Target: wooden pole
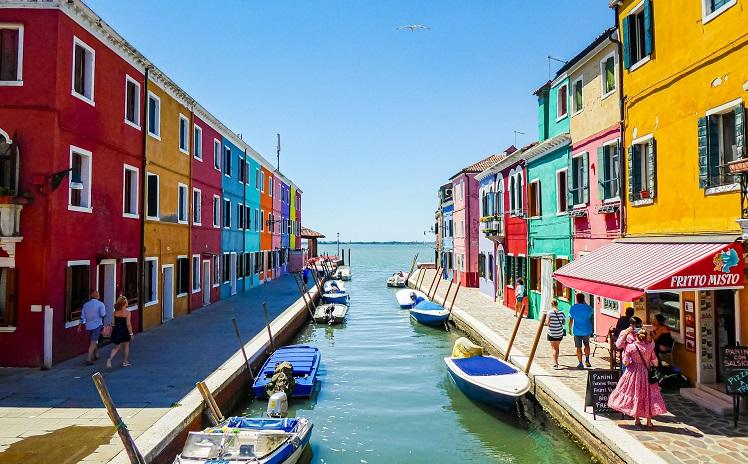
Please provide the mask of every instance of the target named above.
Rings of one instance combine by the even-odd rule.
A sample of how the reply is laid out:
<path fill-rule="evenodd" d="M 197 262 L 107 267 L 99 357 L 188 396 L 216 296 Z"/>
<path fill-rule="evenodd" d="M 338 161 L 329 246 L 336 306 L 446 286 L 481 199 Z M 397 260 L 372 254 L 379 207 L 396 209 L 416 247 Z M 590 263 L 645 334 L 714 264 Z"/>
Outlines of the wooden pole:
<path fill-rule="evenodd" d="M 196 386 L 202 397 L 207 407 L 212 421 L 214 421 L 213 426 L 217 425 L 225 420 L 225 419 L 212 394 L 207 387 L 203 381 L 201 381 L 196 383 Z"/>
<path fill-rule="evenodd" d="M 109 417 L 116 428 L 130 461 L 131 464 L 146 464 L 145 460 L 139 451 L 124 422 L 118 412 L 113 402 L 102 376 L 98 371 L 91 376 L 97 390 L 106 409 Z"/>
<path fill-rule="evenodd" d="M 268 310 L 267 305 L 264 301 L 263 304 L 263 310 L 266 323 L 266 326 L 270 341 L 271 347 L 273 353 L 276 349 L 275 344 L 271 330 L 270 325 L 269 314 Z"/>
<path fill-rule="evenodd" d="M 451 312 L 453 307 L 458 293 L 461 287 L 461 282 L 458 282 L 458 285 L 452 299 L 449 310 L 450 310 L 450 314 Z"/>
<path fill-rule="evenodd" d="M 426 269 L 424 268 L 419 268 L 419 271 L 420 283 L 417 283 L 416 289 L 419 290 L 420 290 L 422 284 L 425 279 L 426 273 Z"/>
<path fill-rule="evenodd" d="M 411 267 L 408 273 L 408 281 L 410 280 L 410 276 L 411 277 L 415 267 L 417 261 L 418 255 L 418 253 L 417 252 L 413 259 Z"/>
<path fill-rule="evenodd" d="M 430 300 L 430 296 L 432 288 L 436 282 L 439 276 L 439 274 L 440 268 L 435 268 L 436 272 L 433 280 L 432 281 L 428 290 L 426 293 L 428 299 L 429 298 Z"/>
<path fill-rule="evenodd" d="M 232 318 L 232 323 L 234 327 L 236 336 L 240 346 L 245 362 L 247 368 L 252 382 L 253 384 L 255 379 L 246 353 L 245 346 L 242 340 L 236 318 Z"/>
<path fill-rule="evenodd" d="M 435 287 L 434 288 L 433 293 L 430 299 L 434 300 L 435 299 L 438 288 L 442 279 L 440 277 L 441 273 L 439 269 L 438 268 L 437 276 L 438 276 Z"/>
<path fill-rule="evenodd" d="M 296 275 L 298 274 L 293 274 L 294 279 L 297 285 L 297 287 L 303 300 L 305 305 L 309 312 L 313 320 L 314 315 L 313 311 L 308 302 L 307 301 L 306 294 L 303 288 L 303 282 L 301 278 Z"/>
<path fill-rule="evenodd" d="M 521 322 L 523 317 L 521 313 L 517 318 L 510 338 L 504 358 L 505 360 L 509 360 L 509 356 Z"/>
<path fill-rule="evenodd" d="M 318 295 L 322 296 L 322 289 L 320 286 L 318 272 L 315 266 L 312 272 L 313 279 L 318 291 Z"/>
<path fill-rule="evenodd" d="M 351 264 L 351 248 L 349 248 L 348 251 L 348 265 L 350 268 Z"/>
<path fill-rule="evenodd" d="M 536 332 L 532 347 L 529 356 L 524 373 L 528 374 L 535 356 L 536 350 L 540 340 L 541 336 L 546 320 L 547 316 L 547 312 L 542 312 L 540 319 L 540 323 Z"/>
<path fill-rule="evenodd" d="M 453 284 L 453 280 L 450 279 L 448 289 L 443 301 L 442 306 L 446 308 L 446 304 L 452 284 Z"/>

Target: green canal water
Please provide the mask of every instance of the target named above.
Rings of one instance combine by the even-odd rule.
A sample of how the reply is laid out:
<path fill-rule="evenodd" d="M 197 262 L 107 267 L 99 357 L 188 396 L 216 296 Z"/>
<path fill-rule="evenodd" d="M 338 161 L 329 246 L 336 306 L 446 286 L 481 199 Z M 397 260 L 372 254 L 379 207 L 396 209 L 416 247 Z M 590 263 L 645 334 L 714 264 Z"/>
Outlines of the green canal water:
<path fill-rule="evenodd" d="M 310 401 L 292 400 L 289 415 L 307 417 L 313 421 L 314 427 L 311 443 L 301 461 L 305 463 L 429 463 L 575 463 L 590 462 L 590 458 L 535 404 L 525 398 L 515 410 L 502 412 L 474 402 L 465 397 L 449 378 L 443 360 L 460 334 L 422 326 L 411 320 L 408 311 L 399 309 L 394 297 L 395 289 L 386 288 L 386 278 L 397 270 L 407 271 L 414 255 L 419 252 L 421 260 L 433 260 L 434 249 L 427 245 L 344 245 L 352 250 L 352 281 L 346 283 L 351 295 L 351 303 L 346 322 L 342 326 L 310 325 L 293 342 L 315 345 L 322 351 L 320 375 L 321 388 L 316 398 Z M 255 401 L 242 412 L 246 415 L 259 416 L 265 412 L 265 401 Z M 320 252 L 336 253 L 338 246 L 320 246 Z"/>

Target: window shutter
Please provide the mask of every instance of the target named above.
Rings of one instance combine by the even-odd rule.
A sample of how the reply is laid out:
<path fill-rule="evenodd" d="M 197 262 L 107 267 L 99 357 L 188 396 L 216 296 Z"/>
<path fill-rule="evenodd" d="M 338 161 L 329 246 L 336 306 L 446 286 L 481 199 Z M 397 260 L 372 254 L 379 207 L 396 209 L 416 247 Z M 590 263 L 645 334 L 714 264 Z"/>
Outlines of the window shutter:
<path fill-rule="evenodd" d="M 698 153 L 699 175 L 699 187 L 703 189 L 709 187 L 709 148 L 708 141 L 709 137 L 708 124 L 708 117 L 703 117 L 698 119 Z"/>
<path fill-rule="evenodd" d="M 634 185 L 635 187 L 634 178 L 634 145 L 628 147 L 627 152 L 627 169 L 628 191 L 628 197 L 630 201 L 635 201 L 637 192 L 634 192 Z"/>
<path fill-rule="evenodd" d="M 735 117 L 736 151 L 736 158 L 741 159 L 745 157 L 745 147 L 746 145 L 745 140 L 746 134 L 745 111 L 744 103 L 740 103 L 735 110 Z"/>
<path fill-rule="evenodd" d="M 570 156 L 569 161 L 566 178 L 567 200 L 567 209 L 571 210 L 576 203 L 574 197 L 574 190 L 575 184 L 574 180 L 575 178 L 574 161 L 573 163 L 574 158 Z"/>
<path fill-rule="evenodd" d="M 653 48 L 653 19 L 652 0 L 644 0 L 643 10 L 644 24 L 644 43 L 645 55 L 649 56 L 652 52 Z"/>
<path fill-rule="evenodd" d="M 656 144 L 654 139 L 650 139 L 647 143 L 646 150 L 647 148 L 647 182 L 650 198 L 655 198 L 656 194 Z"/>
<path fill-rule="evenodd" d="M 720 179 L 720 168 L 721 162 L 720 158 L 719 135 L 720 130 L 719 117 L 707 117 L 707 123 L 708 159 L 708 174 L 710 181 L 716 180 Z"/>
<path fill-rule="evenodd" d="M 625 16 L 622 20 L 623 54 L 624 68 L 629 70 L 630 66 L 630 51 L 629 28 L 629 17 Z"/>
<path fill-rule="evenodd" d="M 606 168 L 605 147 L 601 146 L 597 150 L 597 167 L 596 169 L 598 181 L 598 197 L 601 201 L 605 199 L 605 195 L 606 181 L 605 177 L 608 171 Z"/>
<path fill-rule="evenodd" d="M 72 269 L 69 265 L 66 269 L 66 278 L 65 283 L 66 287 L 65 294 L 65 311 L 66 321 L 70 321 L 72 312 Z"/>
<path fill-rule="evenodd" d="M 582 156 L 583 168 L 582 172 L 583 176 L 582 182 L 583 192 L 583 196 L 582 203 L 587 204 L 589 201 L 589 192 L 590 188 L 589 183 L 589 153 L 585 152 Z"/>

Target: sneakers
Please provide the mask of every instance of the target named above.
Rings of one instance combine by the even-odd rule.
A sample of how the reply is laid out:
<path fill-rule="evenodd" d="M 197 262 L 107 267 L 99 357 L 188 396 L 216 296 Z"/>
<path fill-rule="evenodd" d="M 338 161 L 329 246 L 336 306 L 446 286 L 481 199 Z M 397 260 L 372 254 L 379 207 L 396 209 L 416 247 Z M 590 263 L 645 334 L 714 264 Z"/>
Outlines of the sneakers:
<path fill-rule="evenodd" d="M 585 365 L 587 368 L 591 368 L 592 366 L 589 360 L 587 360 L 585 361 Z"/>
<path fill-rule="evenodd" d="M 582 362 L 579 362 L 579 364 L 577 366 L 578 369 L 584 369 L 584 366 Z"/>

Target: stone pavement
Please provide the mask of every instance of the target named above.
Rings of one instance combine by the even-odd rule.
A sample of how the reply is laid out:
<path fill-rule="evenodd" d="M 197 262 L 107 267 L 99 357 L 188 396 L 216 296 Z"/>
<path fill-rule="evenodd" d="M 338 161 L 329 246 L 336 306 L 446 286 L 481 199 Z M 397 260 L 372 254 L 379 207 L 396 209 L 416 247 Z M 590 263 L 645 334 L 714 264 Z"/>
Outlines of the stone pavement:
<path fill-rule="evenodd" d="M 709 462 L 740 464 L 748 462 L 748 421 L 745 416 L 741 416 L 741 423 L 737 429 L 733 428 L 732 418 L 717 415 L 682 397 L 677 392 L 665 394 L 664 398 L 670 414 L 654 418 L 655 429 L 651 431 L 646 429 L 636 430 L 630 417 L 622 421 L 619 415 L 602 418 L 598 416 L 597 422 L 611 420 L 632 439 L 637 441 L 665 462 L 690 464 Z M 570 404 L 583 405 L 587 375 L 586 370 L 578 370 L 572 337 L 565 337 L 561 344 L 560 370 L 553 370 L 550 346 L 546 339 L 545 328 L 536 354 L 533 366 L 533 372 L 536 366 L 545 370 L 545 374 L 562 383 L 574 397 L 567 398 Z M 504 339 L 509 340 L 515 322 L 514 311 L 480 293 L 478 289 L 462 287 L 453 307 L 462 310 Z M 519 357 L 523 367 L 538 327 L 538 320 L 523 320 L 512 350 L 512 358 L 516 364 Z M 598 349 L 595 357 L 591 359 L 594 368 L 609 369 L 609 360 L 606 350 Z M 448 286 L 443 281 L 437 292 L 436 300 L 441 304 Z M 435 273 L 428 270 L 421 288 L 425 293 Z M 592 419 L 591 407 L 585 412 L 581 411 Z"/>
<path fill-rule="evenodd" d="M 263 302 L 267 302 L 272 320 L 299 298 L 298 288 L 290 274 L 204 308 L 137 335 L 131 344 L 131 367 L 121 368 L 121 354 L 111 372 L 103 365 L 111 347 L 101 349 L 101 358 L 95 366 L 85 366 L 83 356 L 55 365 L 51 370 L 0 368 L 0 463 L 106 463 L 123 449 L 107 415 L 91 379 L 93 372 L 103 372 L 112 397 L 135 439 L 163 416 L 194 388 L 196 382 L 206 378 L 239 349 L 231 321 L 235 316 L 245 343 L 264 329 Z"/>

